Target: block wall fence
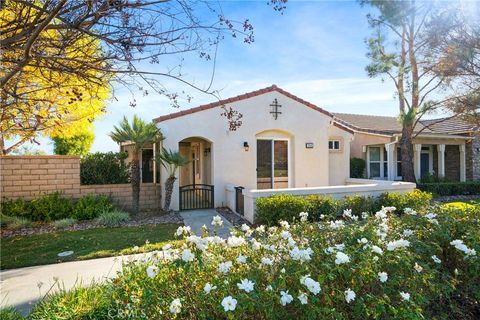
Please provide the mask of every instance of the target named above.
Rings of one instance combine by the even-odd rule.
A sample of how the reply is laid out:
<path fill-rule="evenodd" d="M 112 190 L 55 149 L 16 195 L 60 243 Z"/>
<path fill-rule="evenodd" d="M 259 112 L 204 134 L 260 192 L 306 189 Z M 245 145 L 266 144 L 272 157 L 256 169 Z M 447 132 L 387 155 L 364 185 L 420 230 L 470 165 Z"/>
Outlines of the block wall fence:
<path fill-rule="evenodd" d="M 130 184 L 92 185 L 80 185 L 80 158 L 76 156 L 45 155 L 47 156 L 0 156 L 0 200 L 23 198 L 27 200 L 31 200 L 45 193 L 60 192 L 65 196 L 77 199 L 88 194 L 107 195 L 115 205 L 124 210 L 131 210 L 132 192 Z M 155 210 L 161 208 L 161 190 L 159 184 L 147 183 L 141 184 L 140 203 L 141 210 Z"/>

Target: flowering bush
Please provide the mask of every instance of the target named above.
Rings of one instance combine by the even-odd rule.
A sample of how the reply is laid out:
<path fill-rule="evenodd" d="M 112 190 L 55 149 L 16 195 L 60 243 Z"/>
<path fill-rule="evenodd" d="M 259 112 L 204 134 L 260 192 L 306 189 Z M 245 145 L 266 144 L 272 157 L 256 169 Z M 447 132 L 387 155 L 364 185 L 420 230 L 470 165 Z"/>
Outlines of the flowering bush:
<path fill-rule="evenodd" d="M 347 210 L 341 220 L 309 223 L 307 213 L 302 212 L 293 223 L 282 221 L 278 227 L 249 227 L 245 225 L 238 230 L 233 230 L 230 238 L 224 239 L 212 234 L 193 235 L 189 227 L 180 227 L 175 234 L 184 239 L 172 245 L 167 245 L 160 251 L 147 254 L 141 261 L 127 263 L 119 276 L 108 285 L 102 299 L 96 298 L 92 307 L 101 306 L 100 310 L 94 310 L 96 319 L 114 313 L 124 318 L 139 319 L 223 319 L 289 319 L 293 318 L 312 319 L 396 319 L 451 318 L 474 319 L 480 315 L 480 262 L 477 252 L 480 248 L 480 226 L 478 209 L 433 208 L 425 215 L 410 209 L 402 217 L 392 214 L 396 208 L 385 207 L 372 216 L 358 219 L 357 213 Z M 32 319 L 56 311 L 55 317 L 62 318 L 62 308 L 47 301 L 33 310 Z"/>

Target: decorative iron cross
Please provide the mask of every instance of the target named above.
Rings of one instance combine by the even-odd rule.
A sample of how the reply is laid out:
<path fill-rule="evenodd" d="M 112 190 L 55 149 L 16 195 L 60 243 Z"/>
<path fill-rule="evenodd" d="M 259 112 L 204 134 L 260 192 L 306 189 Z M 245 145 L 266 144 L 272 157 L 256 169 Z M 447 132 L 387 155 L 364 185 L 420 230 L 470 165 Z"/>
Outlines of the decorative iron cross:
<path fill-rule="evenodd" d="M 275 98 L 272 104 L 270 104 L 273 110 L 269 112 L 273 115 L 273 116 L 276 121 L 277 119 L 279 114 L 281 114 L 283 113 L 279 111 L 278 108 L 282 107 L 278 102 L 276 98 Z"/>

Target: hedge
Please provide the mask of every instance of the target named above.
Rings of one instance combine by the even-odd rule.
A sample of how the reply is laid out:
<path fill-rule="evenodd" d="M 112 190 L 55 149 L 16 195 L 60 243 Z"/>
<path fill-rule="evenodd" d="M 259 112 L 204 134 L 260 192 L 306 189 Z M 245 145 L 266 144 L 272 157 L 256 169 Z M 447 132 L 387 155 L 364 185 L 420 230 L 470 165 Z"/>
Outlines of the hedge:
<path fill-rule="evenodd" d="M 341 200 L 337 200 L 320 195 L 300 196 L 295 196 L 288 194 L 282 194 L 256 199 L 256 222 L 268 225 L 276 225 L 280 220 L 291 221 L 299 213 L 303 211 L 309 213 L 309 218 L 312 222 L 327 218 L 334 218 L 341 215 L 345 209 L 349 209 L 357 213 L 367 213 L 371 214 L 381 209 L 382 206 L 395 206 L 397 214 L 402 214 L 405 208 L 409 208 L 420 211 L 424 211 L 429 207 L 432 197 L 430 193 L 415 190 L 404 194 L 390 193 L 383 193 L 376 199 L 370 196 L 359 196 L 361 195 L 348 196 Z"/>
<path fill-rule="evenodd" d="M 62 197 L 62 193 L 56 192 L 55 193 L 45 194 L 31 201 L 27 201 L 21 198 L 13 200 L 8 199 L 3 201 L 0 206 L 0 213 L 9 217 L 19 217 L 28 219 L 34 221 L 41 221 L 48 222 L 68 218 L 73 218 L 79 220 L 89 220 L 97 217 L 103 212 L 108 211 L 112 211 L 114 208 L 107 196 L 101 195 L 88 195 L 81 198 L 76 202 L 70 198 Z"/>
<path fill-rule="evenodd" d="M 120 184 L 129 183 L 130 171 L 129 164 L 126 163 L 127 153 L 123 152 L 113 153 L 115 152 L 109 152 L 107 153 L 95 153 L 89 154 L 82 158 L 80 165 L 80 176 L 82 185 L 113 184 Z"/>
<path fill-rule="evenodd" d="M 480 195 L 480 181 L 469 181 L 465 182 L 450 182 L 428 183 L 418 183 L 417 188 L 424 191 L 433 193 L 433 194 L 441 196 L 467 195 Z"/>

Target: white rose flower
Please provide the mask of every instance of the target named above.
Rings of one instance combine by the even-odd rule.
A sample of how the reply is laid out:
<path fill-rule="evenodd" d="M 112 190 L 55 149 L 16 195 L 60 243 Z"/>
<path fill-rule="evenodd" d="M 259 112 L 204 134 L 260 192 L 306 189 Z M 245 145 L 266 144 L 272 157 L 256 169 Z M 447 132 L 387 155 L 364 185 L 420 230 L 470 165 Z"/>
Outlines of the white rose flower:
<path fill-rule="evenodd" d="M 231 261 L 228 261 L 220 263 L 218 267 L 218 271 L 222 273 L 228 273 L 230 268 L 232 267 L 232 263 Z"/>
<path fill-rule="evenodd" d="M 172 314 L 177 314 L 181 312 L 181 309 L 182 305 L 180 301 L 180 299 L 176 298 L 178 299 L 175 299 L 171 302 L 170 307 L 169 309 Z"/>
<path fill-rule="evenodd" d="M 298 297 L 299 300 L 302 305 L 304 305 L 308 303 L 308 298 L 306 294 L 302 292 Z"/>
<path fill-rule="evenodd" d="M 339 265 L 340 264 L 344 264 L 350 262 L 350 259 L 348 255 L 344 254 L 345 253 L 338 251 L 336 254 L 335 264 Z"/>
<path fill-rule="evenodd" d="M 410 294 L 405 292 L 400 292 L 400 295 L 403 301 L 409 301 L 410 299 Z"/>
<path fill-rule="evenodd" d="M 271 265 L 269 266 L 273 265 L 273 261 L 269 258 L 267 257 L 263 257 L 261 260 L 261 265 Z"/>
<path fill-rule="evenodd" d="M 247 259 L 246 257 L 240 254 L 237 258 L 236 260 L 237 262 L 242 264 L 246 263 Z"/>
<path fill-rule="evenodd" d="M 408 247 L 410 244 L 411 243 L 407 240 L 403 239 L 399 239 L 399 240 L 392 241 L 387 244 L 387 250 L 389 251 L 393 251 L 399 248 Z"/>
<path fill-rule="evenodd" d="M 388 277 L 388 274 L 385 272 L 380 272 L 378 273 L 379 281 L 383 283 L 387 281 Z"/>
<path fill-rule="evenodd" d="M 242 231 L 246 232 L 250 231 L 250 227 L 246 224 L 242 224 L 241 229 Z"/>
<path fill-rule="evenodd" d="M 254 290 L 254 282 L 251 281 L 247 279 L 243 279 L 240 283 L 237 283 L 237 287 L 241 290 L 243 290 L 248 293 Z"/>
<path fill-rule="evenodd" d="M 221 227 L 223 226 L 223 222 L 222 218 L 218 215 L 214 216 L 212 220 L 211 225 L 215 227 Z"/>
<path fill-rule="evenodd" d="M 356 295 L 354 291 L 352 291 L 349 287 L 344 293 L 346 302 L 349 303 L 355 300 Z"/>
<path fill-rule="evenodd" d="M 194 260 L 195 259 L 195 255 L 192 253 L 190 249 L 184 249 L 182 253 L 182 260 L 186 262 L 190 262 Z"/>
<path fill-rule="evenodd" d="M 413 235 L 414 231 L 410 229 L 405 229 L 403 233 L 403 234 L 405 237 L 409 237 L 409 236 Z"/>
<path fill-rule="evenodd" d="M 236 307 L 238 301 L 230 296 L 226 296 L 222 301 L 221 304 L 224 309 L 225 312 L 232 311 L 234 311 Z"/>
<path fill-rule="evenodd" d="M 301 212 L 299 215 L 301 223 L 302 222 L 306 222 L 308 218 L 308 213 L 306 212 Z"/>
<path fill-rule="evenodd" d="M 375 245 L 372 245 L 371 249 L 373 250 L 371 251 L 380 255 L 384 254 L 383 253 L 383 250 L 379 247 Z"/>
<path fill-rule="evenodd" d="M 321 290 L 321 288 L 319 282 L 316 281 L 309 277 L 307 277 L 301 279 L 303 284 L 306 286 L 309 291 L 315 295 L 317 295 Z"/>
<path fill-rule="evenodd" d="M 206 294 L 209 294 L 211 291 L 216 289 L 217 288 L 216 286 L 212 286 L 210 283 L 206 283 L 203 289 Z"/>
<path fill-rule="evenodd" d="M 280 292 L 281 296 L 280 301 L 283 307 L 284 306 L 285 306 L 293 301 L 293 296 L 289 295 L 288 290 L 286 291 L 282 291 Z"/>
<path fill-rule="evenodd" d="M 155 278 L 158 273 L 158 267 L 156 266 L 148 266 L 146 270 L 148 277 L 153 278 L 151 279 Z"/>
<path fill-rule="evenodd" d="M 360 238 L 362 239 L 357 239 L 357 242 L 360 244 L 367 244 L 368 242 L 369 241 L 365 238 Z"/>
<path fill-rule="evenodd" d="M 410 208 L 405 208 L 404 211 L 405 214 L 410 215 L 417 215 L 417 212 L 414 210 Z"/>
<path fill-rule="evenodd" d="M 227 241 L 227 245 L 230 247 L 238 247 L 246 243 L 245 238 L 242 237 L 230 236 Z"/>
<path fill-rule="evenodd" d="M 417 272 L 419 273 L 422 272 L 423 268 L 417 263 L 415 263 L 414 268 L 416 271 Z"/>

